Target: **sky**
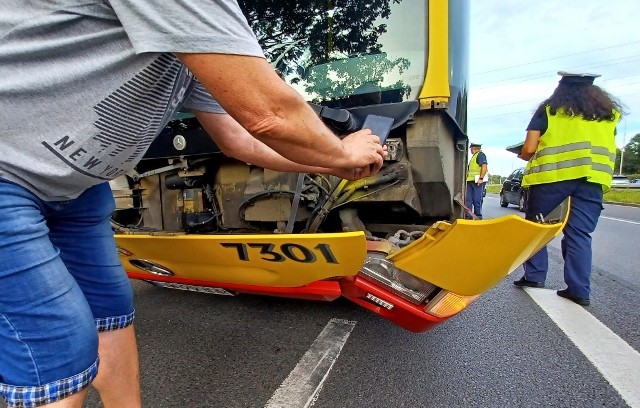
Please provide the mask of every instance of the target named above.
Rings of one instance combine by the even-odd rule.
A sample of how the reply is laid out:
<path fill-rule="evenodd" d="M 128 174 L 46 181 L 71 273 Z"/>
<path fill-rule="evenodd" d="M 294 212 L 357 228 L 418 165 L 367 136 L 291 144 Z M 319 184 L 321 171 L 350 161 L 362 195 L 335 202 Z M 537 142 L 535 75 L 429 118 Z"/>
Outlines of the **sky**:
<path fill-rule="evenodd" d="M 488 160 L 489 173 L 507 176 L 514 169 L 526 164 L 504 148 L 524 141 L 527 126 L 535 108 L 554 91 L 559 78 L 556 71 L 587 72 L 601 75 L 594 83 L 620 100 L 626 113 L 617 128 L 616 145 L 621 148 L 640 132 L 640 1 L 628 0 L 609 2 L 602 0 L 546 0 L 530 1 L 508 0 L 471 0 L 468 126 L 468 134 L 471 142 L 481 143 Z"/>

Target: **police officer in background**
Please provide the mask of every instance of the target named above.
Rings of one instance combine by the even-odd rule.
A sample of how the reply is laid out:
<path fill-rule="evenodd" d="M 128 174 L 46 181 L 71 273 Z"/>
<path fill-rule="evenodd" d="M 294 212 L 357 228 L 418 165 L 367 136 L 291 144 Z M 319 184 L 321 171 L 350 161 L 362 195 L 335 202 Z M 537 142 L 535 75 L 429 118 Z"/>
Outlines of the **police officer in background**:
<path fill-rule="evenodd" d="M 471 143 L 470 145 L 470 149 L 472 156 L 468 165 L 465 202 L 466 207 L 474 213 L 477 218 L 482 219 L 482 209 L 484 186 L 484 179 L 487 174 L 487 160 L 486 156 L 481 150 L 481 144 Z M 465 214 L 465 218 L 470 219 L 472 218 L 471 214 Z"/>
<path fill-rule="evenodd" d="M 528 161 L 522 182 L 522 187 L 529 187 L 529 196 L 525 218 L 532 220 L 539 215 L 546 216 L 566 198 L 571 196 L 571 206 L 568 220 L 563 230 L 561 250 L 564 261 L 564 278 L 567 289 L 556 291 L 558 295 L 583 306 L 590 305 L 590 280 L 592 261 L 591 234 L 595 229 L 602 209 L 603 193 L 610 189 L 616 155 L 615 138 L 615 129 L 622 113 L 620 102 L 592 83 L 600 75 L 562 72 L 559 84 L 551 96 L 541 103 L 527 127 L 527 135 L 519 157 Z M 519 287 L 544 287 L 548 266 L 548 255 L 546 246 L 524 263 L 524 276 L 513 283 Z"/>

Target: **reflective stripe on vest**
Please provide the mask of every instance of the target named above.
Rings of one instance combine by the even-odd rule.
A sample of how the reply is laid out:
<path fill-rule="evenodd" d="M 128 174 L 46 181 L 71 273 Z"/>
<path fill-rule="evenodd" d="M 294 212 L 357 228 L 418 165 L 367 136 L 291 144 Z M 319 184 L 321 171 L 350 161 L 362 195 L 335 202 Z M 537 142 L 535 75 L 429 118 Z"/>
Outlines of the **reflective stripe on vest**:
<path fill-rule="evenodd" d="M 479 176 L 481 173 L 481 167 L 477 162 L 477 157 L 480 152 L 481 151 L 479 151 L 474 154 L 470 160 L 468 167 L 468 170 L 467 177 L 466 181 L 475 181 L 475 176 Z"/>
<path fill-rule="evenodd" d="M 604 192 L 610 188 L 616 155 L 615 144 L 615 127 L 620 118 L 620 114 L 614 110 L 615 119 L 611 121 L 587 121 L 579 117 L 569 117 L 559 110 L 556 115 L 551 115 L 547 106 L 548 128 L 544 135 L 540 137 L 538 148 L 526 167 L 522 185 L 527 186 L 581 178 L 585 177 L 591 182 L 602 184 Z"/>

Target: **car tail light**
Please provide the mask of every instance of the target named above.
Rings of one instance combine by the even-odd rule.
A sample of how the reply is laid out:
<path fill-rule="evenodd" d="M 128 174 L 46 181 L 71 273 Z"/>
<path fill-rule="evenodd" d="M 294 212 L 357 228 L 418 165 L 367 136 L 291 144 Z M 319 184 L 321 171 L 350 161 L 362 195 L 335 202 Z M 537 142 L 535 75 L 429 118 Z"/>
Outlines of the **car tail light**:
<path fill-rule="evenodd" d="M 360 271 L 360 275 L 365 279 L 374 281 L 383 285 L 395 294 L 414 304 L 418 305 L 422 303 L 440 288 L 436 286 L 416 277 L 394 266 L 393 262 L 387 260 L 385 255 L 381 254 L 370 253 L 367 257 L 363 266 Z"/>
<path fill-rule="evenodd" d="M 464 309 L 476 299 L 479 295 L 471 296 L 463 296 L 444 290 L 443 290 L 435 296 L 427 305 L 424 310 L 430 314 L 442 318 L 451 316 L 458 313 Z"/>

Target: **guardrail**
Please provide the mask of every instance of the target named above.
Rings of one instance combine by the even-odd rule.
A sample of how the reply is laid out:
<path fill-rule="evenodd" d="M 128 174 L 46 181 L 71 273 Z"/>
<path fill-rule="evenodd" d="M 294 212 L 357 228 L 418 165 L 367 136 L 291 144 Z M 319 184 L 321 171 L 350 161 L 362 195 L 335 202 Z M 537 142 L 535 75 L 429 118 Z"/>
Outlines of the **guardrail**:
<path fill-rule="evenodd" d="M 640 183 L 630 183 L 626 184 L 614 184 L 610 187 L 613 189 L 640 189 Z"/>

